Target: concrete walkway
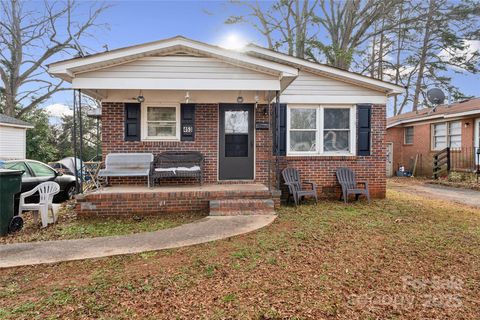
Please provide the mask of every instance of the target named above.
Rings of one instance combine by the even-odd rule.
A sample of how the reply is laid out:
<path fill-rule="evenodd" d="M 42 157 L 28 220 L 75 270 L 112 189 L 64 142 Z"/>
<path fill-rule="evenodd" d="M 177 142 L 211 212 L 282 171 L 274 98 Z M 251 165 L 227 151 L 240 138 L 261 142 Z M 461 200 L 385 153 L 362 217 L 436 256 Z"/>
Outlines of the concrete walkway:
<path fill-rule="evenodd" d="M 249 216 L 227 216 L 207 217 L 195 222 L 168 229 L 152 232 L 135 234 L 123 236 L 102 237 L 85 239 L 49 241 L 0 245 L 0 268 L 31 265 L 112 256 L 117 255 L 139 253 L 149 251 L 180 247 L 198 244 L 226 238 L 250 232 L 266 226 L 275 221 L 276 215 L 251 215 Z"/>
<path fill-rule="evenodd" d="M 410 193 L 413 194 L 452 202 L 465 205 L 476 208 L 480 208 L 480 191 L 478 191 L 467 189 L 449 187 L 440 185 L 430 184 L 422 184 L 424 185 L 416 184 L 408 185 L 401 183 L 393 182 L 389 182 L 389 188 L 397 191 Z"/>

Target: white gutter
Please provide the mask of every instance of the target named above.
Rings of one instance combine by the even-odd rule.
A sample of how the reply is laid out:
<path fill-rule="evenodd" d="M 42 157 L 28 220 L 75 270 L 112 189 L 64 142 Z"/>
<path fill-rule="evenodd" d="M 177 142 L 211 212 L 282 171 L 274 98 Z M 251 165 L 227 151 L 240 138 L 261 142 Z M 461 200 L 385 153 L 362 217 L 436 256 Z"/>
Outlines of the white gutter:
<path fill-rule="evenodd" d="M 387 125 L 387 129 L 395 126 L 407 123 L 418 122 L 434 119 L 440 118 L 445 119 L 457 118 L 459 117 L 480 114 L 480 110 L 470 110 L 472 111 L 460 112 L 462 113 L 442 114 L 436 115 L 419 118 L 400 120 L 391 124 Z"/>
<path fill-rule="evenodd" d="M 447 118 L 450 118 L 462 116 L 466 116 L 471 115 L 480 114 L 480 109 L 478 110 L 473 110 L 457 113 L 448 114 L 443 117 Z"/>
<path fill-rule="evenodd" d="M 25 125 L 15 124 L 0 122 L 0 126 L 13 127 L 24 129 L 30 129 L 35 127 L 31 125 Z"/>

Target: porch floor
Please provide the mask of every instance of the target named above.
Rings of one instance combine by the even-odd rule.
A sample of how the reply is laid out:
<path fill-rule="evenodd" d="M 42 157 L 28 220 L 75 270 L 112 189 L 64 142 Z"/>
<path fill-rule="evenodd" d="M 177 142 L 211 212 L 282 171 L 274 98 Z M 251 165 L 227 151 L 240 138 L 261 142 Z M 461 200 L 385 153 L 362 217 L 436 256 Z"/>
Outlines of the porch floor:
<path fill-rule="evenodd" d="M 262 191 L 268 191 L 268 188 L 262 184 L 206 184 L 202 185 L 180 185 L 158 186 L 149 189 L 147 186 L 137 185 L 116 185 L 102 188 L 90 193 L 101 194 L 126 193 L 159 193 L 192 192 L 246 192 L 251 191 L 255 192 Z"/>

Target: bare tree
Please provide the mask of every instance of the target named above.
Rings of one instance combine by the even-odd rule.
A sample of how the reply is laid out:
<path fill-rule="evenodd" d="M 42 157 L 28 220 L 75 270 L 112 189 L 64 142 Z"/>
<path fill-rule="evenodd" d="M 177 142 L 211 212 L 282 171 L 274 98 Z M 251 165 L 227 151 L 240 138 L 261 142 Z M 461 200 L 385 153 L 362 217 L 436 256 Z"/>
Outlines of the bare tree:
<path fill-rule="evenodd" d="M 257 1 L 232 1 L 232 3 L 246 7 L 250 10 L 247 15 L 235 16 L 230 16 L 226 21 L 227 24 L 241 23 L 249 23 L 261 33 L 266 39 L 270 49 L 280 50 L 284 49 L 289 54 L 303 59 L 309 42 L 314 36 L 309 33 L 313 28 L 308 28 L 315 23 L 316 19 L 314 12 L 318 4 L 318 0 L 281 0 L 266 9 Z"/>
<path fill-rule="evenodd" d="M 63 2 L 49 2 L 45 0 L 42 12 L 27 9 L 25 3 L 17 0 L 0 1 L 0 78 L 3 84 L 0 88 L 0 97 L 4 101 L 3 112 L 8 115 L 19 117 L 47 99 L 57 92 L 65 89 L 62 81 L 52 78 L 47 74 L 45 65 L 49 59 L 62 52 L 84 55 L 81 43 L 83 39 L 89 36 L 92 29 L 101 26 L 96 22 L 99 15 L 108 7 L 102 3 L 93 5 L 85 19 L 81 21 L 77 20 L 79 6 L 72 0 L 67 0 Z"/>
<path fill-rule="evenodd" d="M 355 54 L 364 44 L 375 36 L 379 36 L 387 30 L 394 28 L 396 24 L 389 24 L 383 23 L 385 15 L 392 10 L 402 0 L 369 0 L 365 1 L 359 0 L 340 1 L 330 0 L 320 0 L 319 6 L 321 10 L 318 18 L 320 25 L 324 28 L 328 35 L 330 42 L 326 43 L 318 38 L 315 47 L 326 57 L 327 63 L 333 66 L 344 69 L 349 69 Z M 373 28 L 376 23 L 377 28 Z M 314 54 L 310 56 L 314 59 Z"/>

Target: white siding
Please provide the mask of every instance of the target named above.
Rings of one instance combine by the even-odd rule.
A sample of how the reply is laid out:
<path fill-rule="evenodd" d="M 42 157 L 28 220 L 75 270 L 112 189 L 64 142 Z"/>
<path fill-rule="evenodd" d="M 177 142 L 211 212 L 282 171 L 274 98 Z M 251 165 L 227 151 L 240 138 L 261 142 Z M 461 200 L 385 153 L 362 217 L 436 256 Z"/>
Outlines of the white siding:
<path fill-rule="evenodd" d="M 26 155 L 26 129 L 6 126 L 2 126 L 0 123 L 0 159 L 8 160 L 11 159 L 25 159 Z"/>
<path fill-rule="evenodd" d="M 299 71 L 298 77 L 282 92 L 281 101 L 289 103 L 381 103 L 386 101 L 386 94 L 382 92 L 341 81 L 325 77 L 304 71 Z"/>
<path fill-rule="evenodd" d="M 279 78 L 272 75 L 232 65 L 213 58 L 186 56 L 166 56 L 164 57 L 156 57 L 144 58 L 123 64 L 102 69 L 78 74 L 76 78 L 105 78 L 110 79 L 114 78 L 129 79 L 223 79 L 228 80 L 232 79 L 245 80 L 273 80 Z"/>

